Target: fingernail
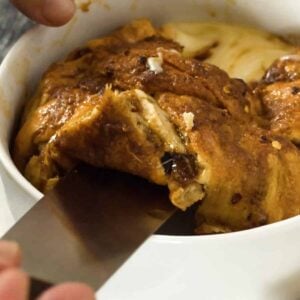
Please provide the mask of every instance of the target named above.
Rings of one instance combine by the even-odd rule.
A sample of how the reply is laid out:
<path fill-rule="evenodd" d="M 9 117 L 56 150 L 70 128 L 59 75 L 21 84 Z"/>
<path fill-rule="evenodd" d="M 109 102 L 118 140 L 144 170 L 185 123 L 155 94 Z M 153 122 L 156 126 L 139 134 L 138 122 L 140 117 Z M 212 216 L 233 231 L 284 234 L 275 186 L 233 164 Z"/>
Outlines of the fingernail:
<path fill-rule="evenodd" d="M 0 241 L 0 260 L 3 261 L 9 261 L 7 262 L 15 261 L 20 255 L 20 249 L 18 244 L 14 242 L 2 241 Z"/>
<path fill-rule="evenodd" d="M 75 4 L 73 0 L 43 0 L 42 3 L 41 13 L 43 18 L 45 19 L 47 23 L 51 24 L 53 26 L 58 26 L 66 24 L 72 17 L 74 15 L 76 8 Z"/>

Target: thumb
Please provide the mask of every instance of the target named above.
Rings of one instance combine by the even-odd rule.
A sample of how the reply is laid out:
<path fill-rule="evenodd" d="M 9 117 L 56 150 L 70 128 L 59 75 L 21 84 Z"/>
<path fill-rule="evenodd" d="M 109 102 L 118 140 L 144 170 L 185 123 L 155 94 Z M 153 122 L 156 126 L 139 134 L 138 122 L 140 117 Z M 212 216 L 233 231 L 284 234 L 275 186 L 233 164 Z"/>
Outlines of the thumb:
<path fill-rule="evenodd" d="M 50 26 L 60 26 L 65 24 L 71 19 L 75 12 L 76 7 L 74 1 L 75 0 L 11 0 L 12 3 L 22 12 L 27 16 L 33 20 L 39 23 Z"/>

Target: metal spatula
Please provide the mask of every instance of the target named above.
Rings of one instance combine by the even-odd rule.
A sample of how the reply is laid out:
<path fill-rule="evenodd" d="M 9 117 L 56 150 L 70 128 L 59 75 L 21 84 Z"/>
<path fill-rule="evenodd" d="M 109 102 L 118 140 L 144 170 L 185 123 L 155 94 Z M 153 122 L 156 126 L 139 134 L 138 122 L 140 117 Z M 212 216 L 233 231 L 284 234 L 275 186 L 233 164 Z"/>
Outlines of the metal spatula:
<path fill-rule="evenodd" d="M 52 192 L 43 197 L 4 237 L 4 239 L 17 241 L 21 246 L 23 253 L 24 269 L 34 278 L 54 284 L 66 281 L 79 281 L 87 283 L 97 289 L 128 259 L 139 246 L 163 224 L 177 209 L 169 203 L 167 190 L 161 187 L 153 185 L 137 177 L 105 170 L 94 169 L 89 167 L 82 167 L 70 173 Z M 36 291 L 42 290 L 43 286 L 33 286 Z"/>

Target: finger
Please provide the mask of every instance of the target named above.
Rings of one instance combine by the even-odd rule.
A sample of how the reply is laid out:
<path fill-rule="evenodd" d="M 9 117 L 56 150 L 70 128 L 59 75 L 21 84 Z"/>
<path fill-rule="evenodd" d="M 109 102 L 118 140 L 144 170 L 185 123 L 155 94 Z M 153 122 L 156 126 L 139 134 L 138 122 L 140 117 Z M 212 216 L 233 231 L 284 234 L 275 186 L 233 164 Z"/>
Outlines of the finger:
<path fill-rule="evenodd" d="M 78 283 L 65 283 L 52 288 L 44 293 L 39 299 L 40 300 L 91 300 L 95 300 L 94 292 L 91 288 L 84 284 Z"/>
<path fill-rule="evenodd" d="M 21 252 L 19 247 L 17 243 L 13 242 L 4 241 L 0 241 L 0 271 L 1 271 L 7 268 L 14 267 L 19 267 L 21 263 Z"/>
<path fill-rule="evenodd" d="M 72 18 L 74 14 L 76 9 L 75 5 L 74 0 L 10 0 L 14 5 L 27 16 L 32 19 L 39 23 L 50 26 L 60 26 L 65 24 Z"/>
<path fill-rule="evenodd" d="M 28 296 L 29 282 L 28 276 L 23 272 L 19 270 L 15 269 L 10 269 L 12 270 L 7 270 L 1 273 L 0 276 L 0 299 L 13 300 L 26 300 Z"/>

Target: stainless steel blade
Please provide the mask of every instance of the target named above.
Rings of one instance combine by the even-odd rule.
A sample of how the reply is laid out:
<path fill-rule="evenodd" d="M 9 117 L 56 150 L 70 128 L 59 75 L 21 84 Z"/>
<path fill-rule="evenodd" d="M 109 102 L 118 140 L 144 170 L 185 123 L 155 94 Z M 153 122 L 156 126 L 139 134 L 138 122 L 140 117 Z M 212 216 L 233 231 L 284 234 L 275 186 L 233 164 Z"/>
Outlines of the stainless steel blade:
<path fill-rule="evenodd" d="M 22 248 L 23 252 L 24 269 L 34 278 L 53 283 L 58 283 L 71 280 L 85 282 L 97 289 L 128 259 L 139 246 L 163 224 L 177 210 L 169 203 L 167 191 L 163 188 L 153 185 L 141 179 L 128 175 L 85 167 L 72 172 L 51 192 L 44 197 L 5 235 L 4 239 L 17 241 Z"/>

